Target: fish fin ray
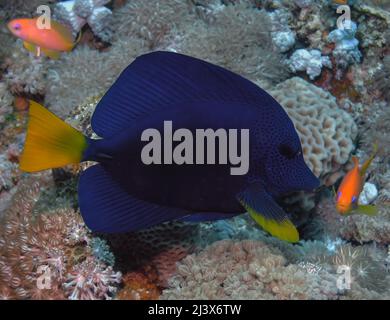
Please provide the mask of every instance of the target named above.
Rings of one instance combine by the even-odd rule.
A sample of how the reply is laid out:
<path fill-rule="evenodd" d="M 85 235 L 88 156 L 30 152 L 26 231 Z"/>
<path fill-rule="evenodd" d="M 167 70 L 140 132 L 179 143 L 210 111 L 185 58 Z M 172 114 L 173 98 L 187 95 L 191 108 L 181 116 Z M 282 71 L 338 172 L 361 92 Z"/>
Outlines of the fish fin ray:
<path fill-rule="evenodd" d="M 68 164 L 77 163 L 81 161 L 83 152 L 87 146 L 87 141 L 84 135 L 56 116 L 43 106 L 33 101 L 30 101 L 28 126 L 26 139 L 23 151 L 20 160 L 20 170 L 28 172 L 34 172 L 52 168 L 61 167 Z"/>
<path fill-rule="evenodd" d="M 360 172 L 360 174 L 363 178 L 365 175 L 367 170 L 371 164 L 371 163 L 375 157 L 378 151 L 378 147 L 376 143 L 375 143 L 373 148 L 373 152 L 371 156 L 366 160 L 362 166 Z"/>
<path fill-rule="evenodd" d="M 137 199 L 128 193 L 116 182 L 112 179 L 110 175 L 100 164 L 91 167 L 81 173 L 78 190 L 79 203 L 81 214 L 87 226 L 94 232 L 113 233 L 117 233 L 141 230 L 160 223 L 180 218 L 189 213 L 182 209 L 170 208 L 161 206 Z"/>
<path fill-rule="evenodd" d="M 157 51 L 139 57 L 124 70 L 114 84 L 106 93 L 98 104 L 91 120 L 92 128 L 99 136 L 107 138 L 127 127 L 137 119 L 149 115 L 154 111 L 170 107 L 180 107 L 186 103 L 198 101 L 224 101 L 255 102 L 262 101 L 270 105 L 277 103 L 270 95 L 248 80 L 223 68 L 195 58 L 172 52 Z"/>
<path fill-rule="evenodd" d="M 273 236 L 282 240 L 294 243 L 299 241 L 299 234 L 295 226 L 288 218 L 286 214 L 283 210 L 262 187 L 258 187 L 253 185 L 237 196 L 237 198 L 255 222 L 261 226 L 262 228 Z"/>

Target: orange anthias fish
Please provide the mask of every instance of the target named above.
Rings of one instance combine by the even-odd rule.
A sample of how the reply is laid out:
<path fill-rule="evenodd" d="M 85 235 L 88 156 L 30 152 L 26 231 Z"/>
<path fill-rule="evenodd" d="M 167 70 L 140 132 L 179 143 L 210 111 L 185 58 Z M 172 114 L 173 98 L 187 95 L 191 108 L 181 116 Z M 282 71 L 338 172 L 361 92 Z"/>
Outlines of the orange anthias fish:
<path fill-rule="evenodd" d="M 67 52 L 71 51 L 78 41 L 74 42 L 71 31 L 66 27 L 55 21 L 51 21 L 50 29 L 43 29 L 38 27 L 37 18 L 24 18 L 20 19 L 14 19 L 8 23 L 8 27 L 12 34 L 24 41 L 24 47 L 38 56 L 42 53 L 53 59 L 58 59 L 61 52 Z"/>
<path fill-rule="evenodd" d="M 375 215 L 377 211 L 376 207 L 372 205 L 362 205 L 358 204 L 358 200 L 364 184 L 365 180 L 365 175 L 368 168 L 375 156 L 377 152 L 377 145 L 374 145 L 374 152 L 366 162 L 359 169 L 359 161 L 357 157 L 353 156 L 352 159 L 354 163 L 354 168 L 349 171 L 345 176 L 342 181 L 338 189 L 336 196 L 336 207 L 340 214 L 345 215 L 356 213 L 359 213 L 369 215 Z"/>

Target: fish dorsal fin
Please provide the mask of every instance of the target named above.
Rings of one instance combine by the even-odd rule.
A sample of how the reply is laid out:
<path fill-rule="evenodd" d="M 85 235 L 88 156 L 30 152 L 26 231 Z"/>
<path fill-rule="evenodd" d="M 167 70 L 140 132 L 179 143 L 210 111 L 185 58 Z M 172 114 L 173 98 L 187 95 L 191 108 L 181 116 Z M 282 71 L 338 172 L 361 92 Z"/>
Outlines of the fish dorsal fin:
<path fill-rule="evenodd" d="M 277 103 L 270 95 L 248 80 L 225 69 L 201 60 L 177 53 L 159 51 L 140 56 L 124 70 L 116 81 L 103 97 L 97 106 L 92 118 L 92 128 L 99 136 L 107 138 L 127 127 L 137 119 L 150 114 L 155 110 L 161 110 L 168 107 L 179 107 L 185 103 L 199 101 L 228 101 L 249 102 L 262 101 L 270 105 Z"/>
<path fill-rule="evenodd" d="M 372 154 L 364 163 L 361 168 L 360 174 L 363 178 L 364 177 L 368 168 L 375 157 L 377 153 L 378 149 L 377 144 L 374 144 L 374 149 Z"/>
<path fill-rule="evenodd" d="M 53 28 L 62 35 L 62 36 L 67 42 L 72 43 L 74 42 L 73 36 L 71 30 L 67 27 L 56 21 L 52 20 L 51 23 L 52 28 Z"/>
<path fill-rule="evenodd" d="M 352 156 L 352 160 L 354 164 L 354 167 L 359 167 L 359 161 L 358 157 L 354 156 Z"/>

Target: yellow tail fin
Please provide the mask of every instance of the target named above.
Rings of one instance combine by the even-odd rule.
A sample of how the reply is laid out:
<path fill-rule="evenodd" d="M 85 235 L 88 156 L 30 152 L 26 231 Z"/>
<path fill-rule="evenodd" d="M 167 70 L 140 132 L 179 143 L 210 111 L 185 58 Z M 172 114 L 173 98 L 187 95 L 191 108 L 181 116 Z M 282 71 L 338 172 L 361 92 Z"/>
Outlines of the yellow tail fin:
<path fill-rule="evenodd" d="M 87 146 L 87 141 L 84 135 L 57 117 L 44 107 L 34 101 L 30 101 L 29 118 L 27 136 L 23 152 L 20 161 L 20 169 L 27 172 L 34 172 L 52 168 L 57 168 L 65 165 L 78 163 L 81 161 L 83 153 Z"/>

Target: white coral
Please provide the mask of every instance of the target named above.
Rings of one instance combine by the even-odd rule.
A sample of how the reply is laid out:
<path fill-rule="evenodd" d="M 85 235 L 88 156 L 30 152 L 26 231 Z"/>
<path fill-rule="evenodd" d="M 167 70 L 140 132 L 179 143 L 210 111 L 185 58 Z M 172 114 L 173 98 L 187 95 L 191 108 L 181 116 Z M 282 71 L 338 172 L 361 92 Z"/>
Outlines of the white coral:
<path fill-rule="evenodd" d="M 297 49 L 293 54 L 288 61 L 288 64 L 292 72 L 305 71 L 312 81 L 321 74 L 322 68 L 324 66 L 328 68 L 332 68 L 332 64 L 328 56 L 322 56 L 320 50 L 315 50 Z"/>
<path fill-rule="evenodd" d="M 364 185 L 363 189 L 359 197 L 359 203 L 363 205 L 366 205 L 371 203 L 376 199 L 378 195 L 378 191 L 376 187 L 373 183 L 367 182 Z"/>

